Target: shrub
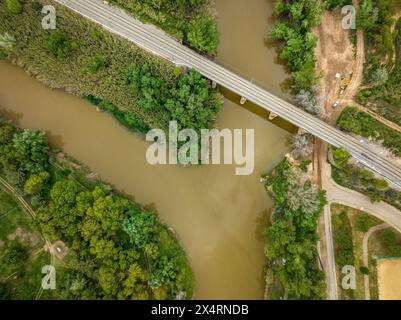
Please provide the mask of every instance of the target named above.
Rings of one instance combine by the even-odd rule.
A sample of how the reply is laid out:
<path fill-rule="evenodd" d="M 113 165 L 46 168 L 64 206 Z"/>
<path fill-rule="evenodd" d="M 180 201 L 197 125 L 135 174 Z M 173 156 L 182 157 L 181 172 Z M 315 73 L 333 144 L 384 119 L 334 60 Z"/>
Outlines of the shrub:
<path fill-rule="evenodd" d="M 22 11 L 22 6 L 20 1 L 18 0 L 6 0 L 7 8 L 11 13 L 16 14 L 20 14 Z"/>
<path fill-rule="evenodd" d="M 56 31 L 50 33 L 44 40 L 43 47 L 52 53 L 57 59 L 61 61 L 65 61 L 70 55 L 72 51 L 76 46 L 75 42 L 74 42 L 67 38 L 67 36 L 61 32 Z"/>
<path fill-rule="evenodd" d="M 219 42 L 219 35 L 218 31 L 217 26 L 214 20 L 208 17 L 204 16 L 194 20 L 190 22 L 190 30 L 187 35 L 187 40 L 190 46 L 198 50 L 198 51 L 213 55 L 215 52 Z"/>
<path fill-rule="evenodd" d="M 335 163 L 338 167 L 342 168 L 347 165 L 348 162 L 351 157 L 351 155 L 345 150 L 341 148 L 338 148 L 332 147 L 331 150 Z"/>
<path fill-rule="evenodd" d="M 89 59 L 88 64 L 88 69 L 90 73 L 94 74 L 98 72 L 98 71 L 107 67 L 107 62 L 105 58 L 101 55 L 99 54 Z"/>
<path fill-rule="evenodd" d="M 362 232 L 366 232 L 371 228 L 377 224 L 376 220 L 366 213 L 362 213 L 358 215 L 356 221 L 356 227 L 358 231 Z"/>
<path fill-rule="evenodd" d="M 24 186 L 24 191 L 28 194 L 32 194 L 30 195 L 36 194 L 42 191 L 46 186 L 47 182 L 50 178 L 50 174 L 47 172 L 41 172 L 38 174 L 34 174 L 29 177 Z"/>
<path fill-rule="evenodd" d="M 365 275 L 369 275 L 370 272 L 368 267 L 364 266 L 361 266 L 360 268 L 360 272 Z"/>
<path fill-rule="evenodd" d="M 379 238 L 382 244 L 386 247 L 390 247 L 395 245 L 396 243 L 396 235 L 394 231 L 390 229 L 386 229 L 380 233 Z"/>

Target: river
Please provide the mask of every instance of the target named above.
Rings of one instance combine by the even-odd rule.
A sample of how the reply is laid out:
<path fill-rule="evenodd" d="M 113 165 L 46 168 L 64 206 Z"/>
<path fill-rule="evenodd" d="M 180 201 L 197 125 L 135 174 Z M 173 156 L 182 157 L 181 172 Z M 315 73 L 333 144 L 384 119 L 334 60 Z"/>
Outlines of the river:
<path fill-rule="evenodd" d="M 188 255 L 196 275 L 196 299 L 262 299 L 264 288 L 262 271 L 264 262 L 263 249 L 263 232 L 272 204 L 259 181 L 260 174 L 274 167 L 287 151 L 286 143 L 289 133 L 265 119 L 266 114 L 252 107 L 252 112 L 226 99 L 218 120 L 218 128 L 255 128 L 255 172 L 249 176 L 235 176 L 234 165 L 215 165 L 184 168 L 180 166 L 151 166 L 146 162 L 145 155 L 148 145 L 143 138 L 122 128 L 107 114 L 99 112 L 87 102 L 61 91 L 49 89 L 37 81 L 27 76 L 24 71 L 6 62 L 0 62 L 0 106 L 4 114 L 24 128 L 40 128 L 46 131 L 52 145 L 62 148 L 67 153 L 89 166 L 93 171 L 98 172 L 103 180 L 111 183 L 124 193 L 135 196 L 136 201 L 145 204 L 153 204 L 159 212 L 160 218 L 175 230 Z M 273 1 L 257 0 L 216 0 L 220 27 L 222 35 L 218 61 L 259 82 L 276 93 L 281 93 L 280 84 L 285 78 L 283 68 L 275 63 L 275 50 L 265 45 L 263 39 L 272 22 L 268 19 L 271 13 Z"/>

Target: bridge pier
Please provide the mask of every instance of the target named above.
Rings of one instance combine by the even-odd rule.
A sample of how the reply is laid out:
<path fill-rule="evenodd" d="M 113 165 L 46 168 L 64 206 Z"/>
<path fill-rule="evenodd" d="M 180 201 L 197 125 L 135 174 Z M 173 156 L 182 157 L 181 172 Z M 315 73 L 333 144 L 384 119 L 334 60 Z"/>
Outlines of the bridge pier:
<path fill-rule="evenodd" d="M 212 87 L 214 90 L 217 86 L 217 85 L 216 81 L 212 81 Z"/>
<path fill-rule="evenodd" d="M 246 103 L 247 99 L 245 97 L 241 97 L 240 104 L 242 105 Z"/>
<path fill-rule="evenodd" d="M 269 120 L 271 120 L 275 119 L 278 115 L 272 112 L 270 112 L 269 115 Z"/>
<path fill-rule="evenodd" d="M 299 135 L 303 135 L 303 134 L 307 133 L 307 131 L 300 127 L 299 126 L 298 133 Z"/>

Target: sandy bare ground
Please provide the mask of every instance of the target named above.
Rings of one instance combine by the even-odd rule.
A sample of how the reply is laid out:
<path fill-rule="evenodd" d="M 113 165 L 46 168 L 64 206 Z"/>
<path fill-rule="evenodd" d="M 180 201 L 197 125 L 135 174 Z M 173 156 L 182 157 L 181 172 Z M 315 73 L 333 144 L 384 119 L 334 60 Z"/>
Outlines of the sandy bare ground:
<path fill-rule="evenodd" d="M 322 75 L 321 86 L 322 94 L 325 99 L 325 109 L 328 116 L 328 122 L 334 125 L 344 108 L 348 106 L 354 106 L 369 114 L 377 120 L 397 131 L 401 132 L 401 126 L 398 125 L 388 120 L 369 109 L 357 103 L 353 100 L 354 95 L 358 93 L 363 77 L 363 69 L 365 61 L 364 36 L 362 31 L 357 31 L 356 35 L 357 39 L 356 48 L 351 42 L 350 31 L 342 28 L 341 23 L 343 17 L 340 12 L 325 12 L 322 17 L 321 23 L 320 27 L 316 30 L 318 37 L 318 41 L 315 53 L 317 61 L 317 72 Z M 339 96 L 341 81 L 335 77 L 336 73 L 344 74 L 353 73 L 351 80 L 343 95 Z M 335 110 L 331 107 L 335 101 L 339 101 L 340 105 Z"/>
<path fill-rule="evenodd" d="M 322 75 L 321 87 L 323 97 L 325 98 L 325 108 L 328 115 L 328 121 L 334 125 L 343 108 L 347 106 L 357 91 L 362 81 L 363 69 L 363 65 L 365 60 L 363 34 L 359 32 L 357 34 L 357 44 L 356 49 L 351 42 L 350 31 L 342 28 L 342 21 L 343 17 L 340 12 L 330 12 L 326 11 L 322 17 L 321 24 L 317 30 L 318 37 L 318 41 L 315 53 L 317 61 L 317 72 Z M 337 73 L 344 75 L 350 73 L 351 71 L 353 75 L 351 81 L 343 95 L 340 96 L 341 79 L 336 78 Z M 340 106 L 335 109 L 332 108 L 333 103 L 338 100 L 340 101 Z"/>
<path fill-rule="evenodd" d="M 368 266 L 369 264 L 369 257 L 368 246 L 369 240 L 372 234 L 379 231 L 390 227 L 387 223 L 385 223 L 371 228 L 364 236 L 363 241 L 363 260 L 364 266 Z M 370 300 L 370 282 L 369 275 L 364 274 L 364 279 L 365 300 Z"/>
<path fill-rule="evenodd" d="M 383 259 L 378 261 L 378 267 L 377 265 L 378 273 L 379 297 L 380 300 L 401 300 L 401 259 L 392 260 L 388 259 Z"/>

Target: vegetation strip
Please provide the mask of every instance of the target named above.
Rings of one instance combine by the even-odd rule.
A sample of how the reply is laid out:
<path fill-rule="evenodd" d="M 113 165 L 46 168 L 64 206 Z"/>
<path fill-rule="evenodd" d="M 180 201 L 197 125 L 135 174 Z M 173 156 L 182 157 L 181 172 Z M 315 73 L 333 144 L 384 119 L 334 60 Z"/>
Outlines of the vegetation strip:
<path fill-rule="evenodd" d="M 85 170 L 79 165 L 66 160 L 57 160 L 58 150 L 51 150 L 43 133 L 39 131 L 19 130 L 9 122 L 1 121 L 0 126 L 0 170 L 2 175 L 27 198 L 31 206 L 35 208 L 38 227 L 41 233 L 52 242 L 62 240 L 66 245 L 68 266 L 58 273 L 59 280 L 57 290 L 44 292 L 45 298 L 54 299 L 191 299 L 194 288 L 194 276 L 184 253 L 173 233 L 157 219 L 156 211 L 147 209 L 115 192 L 111 187 L 99 181 L 89 179 Z M 51 166 L 50 159 L 61 162 L 63 169 Z M 13 294 L 6 290 L 4 294 Z"/>
<path fill-rule="evenodd" d="M 275 168 L 271 174 L 262 177 L 266 190 L 275 203 L 271 226 L 266 229 L 265 253 L 267 260 L 266 270 L 267 298 L 272 299 L 325 299 L 325 277 L 323 271 L 319 268 L 317 248 L 318 237 L 317 232 L 317 223 L 326 202 L 325 192 L 312 187 L 310 180 L 301 179 L 302 170 L 285 159 Z"/>
<path fill-rule="evenodd" d="M 62 88 L 81 97 L 85 97 L 103 110 L 111 113 L 123 125 L 135 131 L 146 132 L 151 128 L 167 129 L 170 120 L 177 120 L 179 129 L 212 128 L 215 122 L 216 116 L 222 105 L 221 97 L 217 90 L 212 89 L 212 84 L 195 71 L 176 67 L 165 61 L 145 52 L 127 41 L 102 29 L 97 25 L 59 5 L 53 1 L 34 0 L 21 2 L 18 10 L 11 9 L 5 2 L 0 2 L 0 56 L 22 67 L 41 81 L 53 88 Z M 39 23 L 43 20 L 42 7 L 51 4 L 57 9 L 57 30 L 44 30 Z"/>

